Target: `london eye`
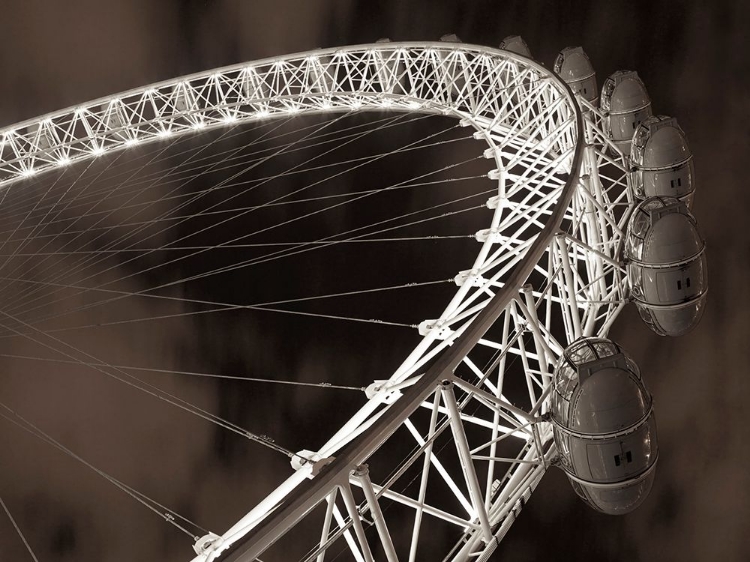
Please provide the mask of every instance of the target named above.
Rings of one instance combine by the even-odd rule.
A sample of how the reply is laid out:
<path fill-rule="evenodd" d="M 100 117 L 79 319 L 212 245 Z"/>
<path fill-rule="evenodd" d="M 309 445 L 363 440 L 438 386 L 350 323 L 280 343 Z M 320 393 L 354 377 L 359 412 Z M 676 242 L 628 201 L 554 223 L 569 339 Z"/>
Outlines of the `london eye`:
<path fill-rule="evenodd" d="M 552 70 L 535 61 L 520 37 L 510 37 L 497 48 L 466 44 L 451 35 L 438 42 L 391 42 L 323 49 L 231 66 L 157 83 L 22 122 L 0 130 L 0 176 L 2 229 L 3 355 L 18 364 L 53 365 L 49 374 L 78 372 L 220 429 L 275 458 L 278 475 L 255 505 L 226 529 L 207 527 L 158 500 L 158 489 L 147 493 L 105 471 L 17 408 L 2 401 L 2 417 L 105 480 L 186 536 L 197 562 L 255 560 L 489 560 L 548 469 L 562 469 L 582 500 L 604 513 L 626 513 L 642 503 L 659 468 L 653 404 L 635 360 L 607 335 L 625 306 L 636 306 L 645 323 L 659 335 L 681 336 L 699 322 L 708 288 L 704 242 L 690 208 L 695 186 L 692 153 L 676 118 L 652 114 L 646 87 L 634 71 L 615 71 L 600 87 L 582 48 L 563 48 Z M 205 335 L 229 317 L 233 325 L 271 326 L 287 316 L 294 327 L 280 327 L 281 353 L 295 354 L 299 339 L 332 347 L 358 344 L 357 363 L 328 364 L 323 381 L 258 365 L 242 373 L 160 364 L 160 336 L 177 322 L 200 322 Z M 173 383 L 185 378 L 300 387 L 306 392 L 338 393 L 334 403 L 298 435 L 279 435 L 259 416 L 248 426 L 208 409 L 196 385 L 185 395 Z M 373 373 L 374 356 L 392 354 L 391 371 Z M 120 346 L 142 350 L 138 365 L 121 360 Z M 276 395 L 253 390 L 258 412 Z M 371 171 L 381 160 L 404 174 Z M 239 386 L 230 386 L 221 400 L 233 400 Z"/>

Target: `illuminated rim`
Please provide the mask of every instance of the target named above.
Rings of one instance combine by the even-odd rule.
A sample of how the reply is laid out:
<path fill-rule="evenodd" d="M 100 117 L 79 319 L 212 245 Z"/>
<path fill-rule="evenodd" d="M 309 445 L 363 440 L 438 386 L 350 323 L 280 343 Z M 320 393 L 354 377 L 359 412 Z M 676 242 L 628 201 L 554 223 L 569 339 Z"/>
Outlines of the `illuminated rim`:
<path fill-rule="evenodd" d="M 166 81 L 95 100 L 25 121 L 0 130 L 0 186 L 9 185 L 21 178 L 138 144 L 150 142 L 201 129 L 219 127 L 232 123 L 300 113 L 390 109 L 410 112 L 451 114 L 469 119 L 483 135 L 489 135 L 502 124 L 493 121 L 502 114 L 498 92 L 490 93 L 493 86 L 509 84 L 499 76 L 509 72 L 519 87 L 527 79 L 529 93 L 535 89 L 531 84 L 550 74 L 541 65 L 511 53 L 483 47 L 441 43 L 385 43 L 291 55 L 226 67 Z M 560 83 L 536 83 L 537 89 L 561 97 Z M 458 96 L 459 82 L 466 79 L 477 79 L 474 89 Z M 445 84 L 424 84 L 442 66 Z M 491 83 L 478 82 L 496 73 Z M 407 83 L 403 83 L 404 72 L 408 72 Z"/>
<path fill-rule="evenodd" d="M 377 514 L 384 497 L 417 510 L 412 548 L 418 542 L 423 514 L 441 518 L 461 530 L 460 548 L 454 559 L 490 556 L 555 456 L 551 424 L 543 419 L 552 386 L 552 370 L 567 343 L 586 335 L 604 337 L 628 299 L 627 273 L 619 258 L 628 212 L 633 204 L 627 161 L 605 133 L 604 116 L 586 100 L 573 97 L 568 85 L 538 63 L 509 52 L 463 43 L 385 43 L 314 51 L 228 67 L 155 84 L 26 121 L 0 131 L 0 186 L 24 190 L 23 178 L 135 145 L 234 123 L 301 114 L 377 110 L 441 114 L 458 119 L 488 144 L 483 156 L 496 161 L 490 179 L 497 181 L 498 193 L 486 203 L 493 212 L 489 227 L 476 233 L 480 246 L 473 268 L 456 275 L 457 292 L 439 318 L 420 323 L 421 342 L 391 377 L 370 386 L 366 405 L 316 452 L 299 452 L 297 471 L 222 536 L 210 534 L 196 543 L 196 562 L 256 559 L 321 502 L 329 501 L 320 545 L 310 560 L 325 552 L 335 538 L 343 537 L 357 559 L 372 559 L 360 518 L 367 510 Z M 397 429 L 408 427 L 422 448 L 405 463 L 419 461 L 437 435 L 409 425 L 412 412 L 425 407 L 449 420 L 462 468 L 463 491 L 452 479 L 446 482 L 467 513 L 449 514 L 422 498 L 417 503 L 397 493 L 393 482 L 374 484 L 361 467 Z M 521 357 L 530 400 L 529 408 L 514 407 L 504 396 L 502 382 L 508 354 Z M 520 449 L 507 472 L 493 456 L 499 437 L 519 438 Z M 471 452 L 463 425 L 489 428 L 492 438 L 479 449 L 490 449 L 488 459 Z M 484 374 L 471 357 L 482 345 L 499 351 L 498 359 Z M 375 538 L 390 558 L 393 547 L 385 522 Z M 349 518 L 335 530 L 336 498 L 343 499 Z M 478 483 L 474 463 L 489 462 L 486 486 Z M 359 509 L 353 502 L 351 486 L 362 488 L 368 499 Z M 459 408 L 472 399 L 485 411 L 469 417 Z M 438 462 L 427 453 L 421 483 Z M 501 489 L 491 491 L 496 473 L 505 472 Z M 565 333 L 554 333 L 553 320 L 562 317 Z M 491 325 L 502 326 L 502 334 L 486 335 Z"/>

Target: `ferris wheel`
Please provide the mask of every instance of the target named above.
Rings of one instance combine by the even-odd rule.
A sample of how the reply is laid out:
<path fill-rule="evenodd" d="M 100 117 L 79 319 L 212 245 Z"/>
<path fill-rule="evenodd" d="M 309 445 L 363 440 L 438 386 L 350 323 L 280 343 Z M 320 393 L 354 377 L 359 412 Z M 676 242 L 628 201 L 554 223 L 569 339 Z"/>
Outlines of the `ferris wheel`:
<path fill-rule="evenodd" d="M 3 402 L 0 414 L 85 464 L 192 537 L 195 562 L 273 560 L 415 560 L 435 558 L 438 544 L 442 560 L 489 560 L 548 468 L 559 465 L 584 501 L 606 513 L 627 513 L 643 501 L 653 481 L 658 453 L 651 398 L 634 361 L 606 336 L 621 310 L 633 300 L 645 321 L 661 335 L 681 335 L 699 321 L 707 289 L 704 245 L 690 210 L 696 180 L 686 137 L 673 118 L 652 116 L 646 88 L 634 72 L 617 72 L 606 80 L 600 96 L 593 69 L 581 48 L 563 49 L 552 72 L 533 60 L 520 37 L 507 38 L 499 49 L 463 44 L 453 36 L 439 42 L 400 43 L 390 42 L 314 51 L 228 67 L 151 85 L 24 122 L 0 131 L 0 198 L 21 226 L 6 227 L 0 283 L 16 301 L 1 311 L 6 333 L 57 353 L 56 360 L 74 362 L 289 457 L 289 475 L 225 532 L 195 531 L 191 522 L 94 467 Z M 132 371 L 64 339 L 49 323 L 69 312 L 48 312 L 69 291 L 97 296 L 75 310 L 117 306 L 134 295 L 179 301 L 172 291 L 185 283 L 279 258 L 370 239 L 387 231 L 390 218 L 311 242 L 293 242 L 260 257 L 221 259 L 204 271 L 187 268 L 176 279 L 153 278 L 145 288 L 123 290 L 108 259 L 137 249 L 141 277 L 165 265 L 175 267 L 246 240 L 247 233 L 197 244 L 194 229 L 176 239 L 163 236 L 153 220 L 135 220 L 115 239 L 88 238 L 101 222 L 64 222 L 64 209 L 87 208 L 84 191 L 62 180 L 69 169 L 83 169 L 145 146 L 174 146 L 192 136 L 213 134 L 215 140 L 249 125 L 271 135 L 275 123 L 296 123 L 307 115 L 342 118 L 367 112 L 388 117 L 375 123 L 398 139 L 398 119 L 437 116 L 471 140 L 472 159 L 487 162 L 491 193 L 481 192 L 482 222 L 472 234 L 473 253 L 467 267 L 453 270 L 448 305 L 411 325 L 419 340 L 396 368 L 362 386 L 360 407 L 319 445 L 292 451 L 265 435 L 245 429 L 133 375 Z M 302 188 L 248 207 L 240 190 L 200 211 L 218 218 L 209 226 L 196 222 L 193 204 L 220 193 L 236 176 L 206 189 L 158 199 L 160 216 L 198 230 L 220 230 L 226 219 L 285 202 Z M 74 277 L 51 280 L 54 241 L 68 235 L 96 249 L 77 252 Z M 211 158 L 200 168 L 201 148 L 195 148 L 181 166 L 188 181 L 211 170 Z M 144 189 L 130 191 L 104 217 L 138 205 Z M 253 167 L 304 143 L 298 138 L 283 149 L 254 153 Z M 100 194 L 114 199 L 127 183 L 116 178 Z M 361 134 L 354 126 L 329 135 L 340 143 Z M 142 173 L 133 175 L 147 188 L 164 178 Z M 273 310 L 272 306 L 220 304 L 219 311 L 241 308 Z M 332 209 L 351 196 L 326 194 Z M 149 250 L 127 243 L 146 239 L 158 244 Z M 41 202 L 55 188 L 64 192 L 54 203 Z M 316 312 L 300 313 L 339 319 L 341 312 Z M 426 219 L 417 214 L 399 224 L 409 226 Z M 25 191 L 42 196 L 34 203 L 24 203 Z M 451 254 L 442 254 L 441 262 L 464 263 Z M 361 190 L 351 200 L 370 197 L 376 190 Z M 326 137 L 325 124 L 316 129 L 316 143 Z M 175 246 L 182 241 L 177 259 L 164 251 Z M 192 298 L 193 305 L 217 305 L 213 301 Z M 273 171 L 261 184 L 289 173 Z M 53 177 L 49 188 L 33 181 Z M 449 216 L 444 205 L 432 218 Z M 258 232 L 276 228 L 261 221 Z M 284 225 L 301 220 L 283 215 Z M 398 192 L 404 182 L 383 189 Z"/>

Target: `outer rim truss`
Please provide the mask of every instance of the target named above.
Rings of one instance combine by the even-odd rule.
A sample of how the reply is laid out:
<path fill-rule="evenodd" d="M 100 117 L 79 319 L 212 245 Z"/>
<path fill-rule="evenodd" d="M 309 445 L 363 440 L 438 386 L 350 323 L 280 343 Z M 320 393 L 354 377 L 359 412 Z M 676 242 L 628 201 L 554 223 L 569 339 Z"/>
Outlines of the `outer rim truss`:
<path fill-rule="evenodd" d="M 605 334 L 627 299 L 627 277 L 617 255 L 632 199 L 625 161 L 603 132 L 601 113 L 574 97 L 562 81 L 536 62 L 497 49 L 450 43 L 381 43 L 285 56 L 211 71 L 144 87 L 21 123 L 0 131 L 0 186 L 23 190 L 22 178 L 132 145 L 230 123 L 316 112 L 387 110 L 445 114 L 459 119 L 489 145 L 484 154 L 498 165 L 489 177 L 498 183 L 498 195 L 487 202 L 494 215 L 489 228 L 476 233 L 482 245 L 473 268 L 455 277 L 459 290 L 440 318 L 421 323 L 422 342 L 388 381 L 379 381 L 365 406 L 311 458 L 302 458 L 301 468 L 223 536 L 202 538 L 195 561 L 253 560 L 321 502 L 327 505 L 319 545 L 307 559 L 322 562 L 327 547 L 343 535 L 356 559 L 373 559 L 361 518 L 373 513 L 380 543 L 389 561 L 398 559 L 379 506 L 386 498 L 415 509 L 414 535 L 408 557 L 415 561 L 422 516 L 434 516 L 464 528 L 464 537 L 449 556 L 455 560 L 488 559 L 555 455 L 548 424 L 542 421 L 550 385 L 550 368 L 566 343 L 559 340 L 559 321 L 568 342 L 582 335 Z M 400 469 L 386 481 L 362 466 L 395 431 L 406 428 L 419 447 L 406 464 L 424 463 L 418 498 L 395 491 Z M 465 480 L 445 479 L 466 514 L 455 515 L 426 499 L 429 469 L 447 474 L 433 447 L 440 434 L 451 429 Z M 502 387 L 510 355 L 521 359 L 528 400 L 524 407 L 511 404 Z M 498 448 L 507 437 L 523 443 L 513 458 L 500 458 Z M 420 427 L 409 416 L 426 408 L 431 414 L 429 427 Z M 484 368 L 474 356 L 479 348 L 494 350 L 493 360 Z M 358 507 L 351 487 L 364 489 L 365 499 Z M 483 484 L 475 465 L 488 462 Z M 502 479 L 495 479 L 496 467 L 510 465 Z M 349 518 L 336 505 L 340 495 Z M 476 431 L 491 432 L 478 442 Z M 487 334 L 494 323 L 499 333 Z"/>

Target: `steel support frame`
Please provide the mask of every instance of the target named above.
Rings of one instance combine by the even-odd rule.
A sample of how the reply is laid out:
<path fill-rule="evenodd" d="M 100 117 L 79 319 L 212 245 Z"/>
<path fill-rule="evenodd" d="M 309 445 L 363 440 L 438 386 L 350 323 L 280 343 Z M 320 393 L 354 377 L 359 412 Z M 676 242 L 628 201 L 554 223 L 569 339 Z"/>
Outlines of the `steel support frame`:
<path fill-rule="evenodd" d="M 430 322 L 422 341 L 382 388 L 400 387 L 405 393 L 392 404 L 373 398 L 318 451 L 320 457 L 337 456 L 320 471 L 309 461 L 195 560 L 253 560 L 320 502 L 327 501 L 317 560 L 322 562 L 333 519 L 338 520 L 340 533 L 352 544 L 351 526 L 359 540 L 362 559 L 369 559 L 369 549 L 349 486 L 349 477 L 368 457 L 434 395 L 418 500 L 400 497 L 415 507 L 415 524 L 409 560 L 416 559 L 418 531 L 423 513 L 440 514 L 440 510 L 426 503 L 425 493 L 438 414 L 447 412 L 465 470 L 473 472 L 473 462 L 464 425 L 473 419 L 461 410 L 472 397 L 486 406 L 502 402 L 508 352 L 522 357 L 532 413 L 541 410 L 548 391 L 550 366 L 562 348 L 550 331 L 554 306 L 565 320 L 567 340 L 582 334 L 605 333 L 622 307 L 627 291 L 625 272 L 619 267 L 617 251 L 627 217 L 610 212 L 614 204 L 633 204 L 624 161 L 602 132 L 602 115 L 582 100 L 574 101 L 569 89 L 540 65 L 505 52 L 470 45 L 438 43 L 382 43 L 280 57 L 184 77 L 94 101 L 0 130 L 0 186 L 23 189 L 22 179 L 140 143 L 151 142 L 212 127 L 305 113 L 390 110 L 441 114 L 455 117 L 476 129 L 475 136 L 488 144 L 485 156 L 495 160 L 498 195 L 487 202 L 494 215 L 470 275 L 474 282 L 461 284 L 440 318 Z M 475 474 L 466 476 L 472 503 L 481 521 L 467 525 L 466 557 L 489 552 L 517 509 L 507 502 L 523 497 L 539 480 L 553 451 L 549 430 L 535 424 L 524 449 L 508 469 L 501 492 L 492 494 L 497 462 L 496 448 L 504 435 L 521 434 L 525 418 L 515 427 L 500 425 L 508 417 L 495 405 L 488 409 L 490 464 L 483 494 Z M 443 410 L 439 406 L 438 383 L 453 378 L 460 365 L 468 366 L 480 385 L 459 401 L 451 390 Z M 485 373 L 468 356 L 478 344 L 502 351 Z M 365 495 L 398 498 L 399 493 L 371 482 L 367 476 Z M 534 270 L 546 274 L 548 286 L 520 290 Z M 346 529 L 334 501 L 339 490 L 351 518 Z M 484 335 L 503 314 L 502 334 L 498 341 Z M 535 354 L 525 350 L 523 334 L 528 330 L 533 337 Z M 599 167 L 608 165 L 619 177 L 600 176 Z M 368 496 L 369 509 L 376 509 L 378 500 Z M 543 321 L 536 313 L 543 306 Z M 586 110 L 585 122 L 578 103 Z M 477 535 L 483 547 L 470 538 Z"/>

